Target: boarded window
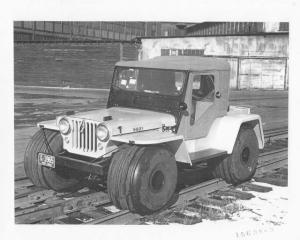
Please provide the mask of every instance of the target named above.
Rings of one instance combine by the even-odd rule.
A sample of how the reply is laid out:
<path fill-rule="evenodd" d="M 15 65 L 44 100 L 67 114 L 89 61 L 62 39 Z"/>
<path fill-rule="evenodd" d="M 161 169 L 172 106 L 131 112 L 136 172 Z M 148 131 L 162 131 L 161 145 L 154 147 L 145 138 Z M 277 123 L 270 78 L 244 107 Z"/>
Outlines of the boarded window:
<path fill-rule="evenodd" d="M 203 56 L 204 54 L 204 49 L 177 49 L 171 48 L 173 49 L 161 49 L 161 56 Z"/>

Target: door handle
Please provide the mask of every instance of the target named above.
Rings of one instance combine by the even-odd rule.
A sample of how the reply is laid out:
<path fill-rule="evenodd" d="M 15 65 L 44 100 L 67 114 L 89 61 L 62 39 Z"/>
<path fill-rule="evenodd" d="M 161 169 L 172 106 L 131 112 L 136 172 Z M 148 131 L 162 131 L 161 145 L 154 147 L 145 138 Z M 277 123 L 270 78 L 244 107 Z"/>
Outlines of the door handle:
<path fill-rule="evenodd" d="M 218 90 L 215 95 L 217 97 L 215 98 L 220 98 L 221 96 L 221 94 Z"/>

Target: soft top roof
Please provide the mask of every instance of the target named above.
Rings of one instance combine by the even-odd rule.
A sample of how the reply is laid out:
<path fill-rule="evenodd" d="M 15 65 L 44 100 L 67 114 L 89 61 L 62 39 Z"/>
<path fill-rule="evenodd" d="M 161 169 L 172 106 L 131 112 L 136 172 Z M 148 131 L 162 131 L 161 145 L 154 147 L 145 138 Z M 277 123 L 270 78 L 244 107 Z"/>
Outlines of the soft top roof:
<path fill-rule="evenodd" d="M 187 56 L 161 56 L 150 59 L 138 61 L 121 61 L 116 63 L 116 66 L 130 67 L 145 68 L 153 68 L 164 69 L 181 70 L 199 71 L 210 70 L 229 70 L 229 64 L 226 60 L 219 58 L 209 57 Z"/>

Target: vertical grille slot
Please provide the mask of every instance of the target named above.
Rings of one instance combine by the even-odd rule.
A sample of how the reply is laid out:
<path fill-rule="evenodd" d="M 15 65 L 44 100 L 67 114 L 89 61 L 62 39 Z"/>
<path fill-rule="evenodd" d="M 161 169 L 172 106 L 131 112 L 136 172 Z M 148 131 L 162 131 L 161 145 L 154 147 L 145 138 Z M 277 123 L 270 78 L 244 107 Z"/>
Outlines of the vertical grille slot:
<path fill-rule="evenodd" d="M 75 133 L 75 129 L 74 128 L 75 124 L 74 126 L 75 123 L 73 119 L 72 121 L 72 126 L 71 124 L 72 131 L 71 129 L 72 133 L 72 146 L 74 149 L 75 143 L 75 135 L 74 137 Z"/>
<path fill-rule="evenodd" d="M 80 143 L 80 149 L 83 149 L 83 138 L 84 140 L 83 136 L 84 138 L 83 133 L 80 129 L 81 127 L 81 122 L 79 122 L 79 131 L 80 139 L 79 137 Z"/>
<path fill-rule="evenodd" d="M 85 151 L 88 151 L 89 144 L 88 143 L 88 123 L 87 122 L 83 123 L 85 124 L 84 135 L 85 135 L 84 148 Z"/>
<path fill-rule="evenodd" d="M 94 124 L 94 152 L 98 151 L 97 150 L 97 133 L 96 135 L 97 124 Z"/>
<path fill-rule="evenodd" d="M 92 123 L 88 123 L 89 129 L 89 141 L 90 145 L 89 143 L 89 149 L 87 150 L 92 151 L 92 147 L 93 143 L 92 138 L 93 140 L 92 127 Z"/>
<path fill-rule="evenodd" d="M 79 146 L 78 139 L 78 121 L 75 121 L 76 126 L 75 129 L 75 134 L 76 148 L 80 147 Z"/>

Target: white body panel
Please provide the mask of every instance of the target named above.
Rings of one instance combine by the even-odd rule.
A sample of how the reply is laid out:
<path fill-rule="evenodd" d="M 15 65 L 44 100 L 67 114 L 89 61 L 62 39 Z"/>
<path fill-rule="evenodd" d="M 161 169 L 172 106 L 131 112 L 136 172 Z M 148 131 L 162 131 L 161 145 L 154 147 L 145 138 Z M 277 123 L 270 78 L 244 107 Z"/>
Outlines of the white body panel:
<path fill-rule="evenodd" d="M 165 144 L 171 149 L 175 156 L 176 161 L 182 162 L 185 163 L 191 163 L 191 161 L 185 145 L 183 140 L 183 136 L 182 135 L 178 135 L 171 132 L 162 132 L 161 129 L 156 129 L 158 130 L 147 131 L 118 136 L 112 136 L 111 140 L 116 142 L 129 143 L 139 145 L 146 145 Z"/>
<path fill-rule="evenodd" d="M 262 128 L 261 120 L 259 115 L 251 114 L 238 114 L 228 113 L 226 116 L 216 119 L 213 123 L 208 134 L 205 138 L 198 139 L 185 141 L 186 146 L 188 153 L 196 152 L 211 148 L 227 151 L 228 154 L 231 154 L 240 128 L 243 123 L 247 122 L 258 121 L 254 128 L 256 135 L 258 140 L 259 148 L 262 149 L 264 145 L 264 138 Z"/>

